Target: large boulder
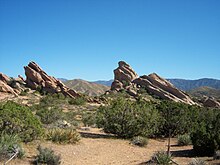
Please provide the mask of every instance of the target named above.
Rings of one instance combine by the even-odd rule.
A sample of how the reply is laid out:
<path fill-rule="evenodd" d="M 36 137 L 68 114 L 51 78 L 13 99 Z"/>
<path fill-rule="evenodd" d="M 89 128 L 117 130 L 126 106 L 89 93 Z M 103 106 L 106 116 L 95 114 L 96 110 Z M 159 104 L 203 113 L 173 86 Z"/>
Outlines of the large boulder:
<path fill-rule="evenodd" d="M 26 83 L 29 88 L 34 89 L 34 90 L 39 89 L 46 92 L 51 93 L 61 93 L 65 95 L 65 96 L 69 96 L 73 98 L 79 96 L 79 94 L 73 90 L 67 87 L 61 82 L 57 79 L 51 76 L 47 75 L 47 73 L 42 70 L 35 62 L 31 62 L 28 64 L 29 65 L 24 67 L 25 71 L 26 79 Z"/>
<path fill-rule="evenodd" d="M 129 86 L 133 80 L 137 78 L 138 76 L 134 70 L 125 62 L 123 61 L 121 61 L 117 64 L 119 65 L 117 69 L 114 70 L 114 80 L 111 87 L 111 90 L 119 90 L 123 88 L 123 86 Z"/>
<path fill-rule="evenodd" d="M 186 103 L 192 105 L 196 103 L 187 95 L 187 94 L 180 90 L 175 87 L 175 86 L 165 79 L 161 77 L 155 73 L 153 73 L 149 75 L 145 75 L 138 77 L 137 73 L 126 63 L 122 61 L 119 62 L 119 66 L 118 68 L 114 70 L 114 80 L 111 86 L 111 91 L 119 91 L 123 88 L 129 94 L 133 96 L 137 96 L 137 92 L 134 90 L 138 90 L 138 88 L 134 88 L 135 86 L 137 87 L 141 87 L 147 90 L 148 93 L 159 97 L 163 99 L 167 99 L 172 100 L 176 102 L 181 102 Z"/>

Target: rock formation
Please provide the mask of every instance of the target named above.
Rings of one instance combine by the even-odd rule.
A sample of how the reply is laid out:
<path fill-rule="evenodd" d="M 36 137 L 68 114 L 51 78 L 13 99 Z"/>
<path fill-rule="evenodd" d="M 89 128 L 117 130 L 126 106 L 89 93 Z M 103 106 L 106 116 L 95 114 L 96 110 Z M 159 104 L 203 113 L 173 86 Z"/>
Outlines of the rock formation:
<path fill-rule="evenodd" d="M 204 97 L 202 101 L 202 103 L 205 107 L 220 108 L 220 104 L 215 98 L 211 97 Z"/>
<path fill-rule="evenodd" d="M 140 87 L 144 88 L 149 93 L 153 95 L 155 95 L 163 99 L 167 99 L 172 100 L 176 102 L 181 102 L 185 103 L 190 104 L 190 105 L 195 104 L 189 96 L 182 91 L 178 89 L 168 81 L 163 78 L 162 78 L 155 73 L 153 73 L 149 75 L 145 75 L 138 77 L 138 76 L 132 68 L 126 63 L 122 61 L 119 62 L 119 66 L 118 68 L 114 70 L 114 73 L 115 77 L 111 87 L 112 92 L 113 91 L 119 91 L 123 89 L 127 91 L 127 93 L 128 93 L 133 96 L 137 96 L 137 92 L 135 91 L 138 91 Z"/>
<path fill-rule="evenodd" d="M 61 93 L 65 95 L 65 96 L 69 96 L 72 98 L 79 96 L 79 94 L 74 91 L 75 90 L 70 89 L 63 84 L 62 82 L 55 78 L 46 74 L 35 62 L 31 62 L 28 64 L 29 65 L 24 67 L 25 71 L 26 79 L 26 81 L 25 81 L 28 87 L 34 90 L 41 90 L 50 93 Z"/>
<path fill-rule="evenodd" d="M 10 93 L 16 95 L 18 95 L 22 90 L 23 92 L 24 88 L 25 83 L 20 77 L 16 78 L 10 78 L 6 75 L 2 73 L 0 73 L 0 92 Z"/>
<path fill-rule="evenodd" d="M 131 83 L 134 79 L 138 78 L 138 76 L 135 72 L 128 64 L 123 61 L 121 61 L 118 63 L 119 67 L 118 68 L 114 70 L 114 75 L 115 77 L 113 82 L 111 86 L 111 90 L 114 90 L 119 91 L 119 90 L 131 85 Z"/>

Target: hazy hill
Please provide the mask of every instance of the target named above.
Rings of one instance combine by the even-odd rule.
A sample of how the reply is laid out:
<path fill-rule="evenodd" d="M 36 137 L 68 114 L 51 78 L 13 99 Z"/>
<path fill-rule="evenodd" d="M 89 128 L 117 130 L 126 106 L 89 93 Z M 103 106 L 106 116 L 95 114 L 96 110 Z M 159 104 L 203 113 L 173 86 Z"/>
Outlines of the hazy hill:
<path fill-rule="evenodd" d="M 208 87 L 217 88 L 215 89 L 220 89 L 220 80 L 215 79 L 203 78 L 204 79 L 193 80 L 177 79 L 166 79 L 169 81 L 178 88 L 182 90 L 187 91 L 197 88 L 206 86 Z"/>
<path fill-rule="evenodd" d="M 218 99 L 220 99 L 220 89 L 217 89 L 209 87 L 201 87 L 188 91 L 189 94 L 195 97 L 199 97 L 200 98 L 204 96 L 205 94 L 205 96 L 214 97 Z"/>
<path fill-rule="evenodd" d="M 92 82 L 94 83 L 103 85 L 108 86 L 110 87 L 113 81 L 114 80 L 109 80 L 107 81 L 103 80 L 100 80 Z"/>
<path fill-rule="evenodd" d="M 63 82 L 69 81 L 67 80 L 69 79 L 62 78 L 56 78 L 59 80 Z"/>
<path fill-rule="evenodd" d="M 105 93 L 105 91 L 109 90 L 110 87 L 103 85 L 92 82 L 90 82 L 83 80 L 79 79 L 75 79 L 73 80 L 69 80 L 64 82 L 65 85 L 70 88 L 76 90 L 74 91 L 82 93 L 92 96 L 97 96 Z"/>

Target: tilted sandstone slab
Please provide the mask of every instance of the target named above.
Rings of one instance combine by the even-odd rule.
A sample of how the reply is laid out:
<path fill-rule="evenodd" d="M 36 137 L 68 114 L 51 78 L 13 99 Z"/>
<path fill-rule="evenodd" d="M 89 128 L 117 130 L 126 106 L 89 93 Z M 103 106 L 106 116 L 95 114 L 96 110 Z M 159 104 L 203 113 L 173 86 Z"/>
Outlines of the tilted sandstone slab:
<path fill-rule="evenodd" d="M 11 78 L 6 75 L 2 73 L 0 73 L 0 92 L 10 93 L 15 95 L 17 96 L 20 92 L 24 90 L 24 87 L 25 83 L 20 77 L 16 78 Z"/>
<path fill-rule="evenodd" d="M 65 95 L 65 96 L 69 96 L 73 98 L 79 96 L 79 94 L 73 90 L 67 87 L 61 82 L 57 79 L 51 76 L 47 75 L 47 73 L 42 70 L 35 62 L 31 62 L 28 64 L 29 65 L 24 67 L 25 71 L 26 79 L 26 83 L 28 87 L 35 90 L 39 88 L 40 89 L 43 91 L 50 93 L 61 93 Z"/>
<path fill-rule="evenodd" d="M 202 100 L 202 104 L 206 107 L 219 108 L 220 108 L 220 104 L 215 98 L 211 97 L 206 97 Z"/>
<path fill-rule="evenodd" d="M 125 89 L 128 93 L 132 93 L 126 89 L 130 89 L 129 87 L 134 86 L 140 86 L 146 89 L 150 94 L 155 95 L 163 99 L 167 99 L 172 100 L 176 102 L 181 102 L 186 103 L 191 105 L 196 103 L 189 97 L 189 96 L 182 91 L 176 88 L 175 86 L 165 79 L 159 76 L 155 73 L 153 73 L 149 75 L 145 75 L 138 77 L 137 73 L 126 63 L 122 61 L 119 62 L 119 66 L 118 68 L 114 70 L 114 73 L 115 77 L 111 87 L 112 92 L 113 91 L 120 91 L 121 89 Z M 132 89 L 133 93 L 133 97 L 134 95 L 134 89 Z"/>
<path fill-rule="evenodd" d="M 138 76 L 136 72 L 126 63 L 124 61 L 120 61 L 118 64 L 119 66 L 118 68 L 114 70 L 114 82 L 112 83 L 111 90 L 119 90 L 123 88 L 123 86 L 128 85 L 129 85 L 129 83 L 135 79 L 139 77 Z"/>

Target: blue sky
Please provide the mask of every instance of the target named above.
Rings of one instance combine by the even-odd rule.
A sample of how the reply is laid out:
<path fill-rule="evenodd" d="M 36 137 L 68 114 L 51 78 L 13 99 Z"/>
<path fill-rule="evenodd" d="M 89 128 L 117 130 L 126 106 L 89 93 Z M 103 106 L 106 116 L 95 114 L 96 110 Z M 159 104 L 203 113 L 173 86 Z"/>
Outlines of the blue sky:
<path fill-rule="evenodd" d="M 155 72 L 161 76 L 167 78 L 175 78 L 196 79 L 205 77 L 220 79 L 220 0 L 0 0 L 0 71 L 10 76 L 15 77 L 19 74 L 24 75 L 23 66 L 28 64 L 32 60 L 38 63 L 47 73 L 56 77 L 62 77 L 70 79 L 79 78 L 88 80 L 113 79 L 113 71 L 117 66 L 118 61 L 123 60 L 130 64 L 139 75 L 148 74 Z"/>

